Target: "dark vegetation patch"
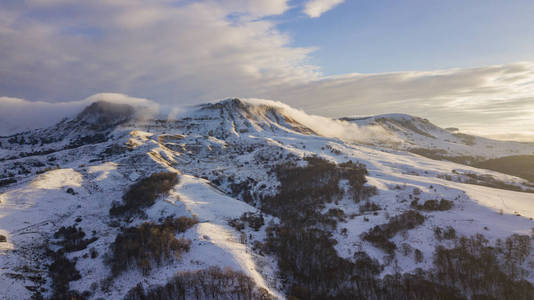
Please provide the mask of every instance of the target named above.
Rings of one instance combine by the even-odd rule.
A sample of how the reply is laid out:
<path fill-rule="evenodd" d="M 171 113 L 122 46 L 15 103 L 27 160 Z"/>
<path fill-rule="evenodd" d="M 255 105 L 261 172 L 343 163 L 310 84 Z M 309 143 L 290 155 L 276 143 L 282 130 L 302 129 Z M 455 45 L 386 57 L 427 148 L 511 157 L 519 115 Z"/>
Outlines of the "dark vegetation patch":
<path fill-rule="evenodd" d="M 76 262 L 74 262 L 65 257 L 64 253 L 61 251 L 51 253 L 53 261 L 49 268 L 49 275 L 52 281 L 52 285 L 53 293 L 51 299 L 69 299 L 80 300 L 85 298 L 77 292 L 69 289 L 69 285 L 70 281 L 75 281 L 81 279 L 81 275 L 75 266 Z"/>
<path fill-rule="evenodd" d="M 326 145 L 326 149 L 327 149 L 332 153 L 337 155 L 341 155 L 342 153 L 343 152 L 338 149 L 330 145 Z"/>
<path fill-rule="evenodd" d="M 528 273 L 525 268 L 531 249 L 529 236 L 514 235 L 491 246 L 481 233 L 471 237 L 453 238 L 455 246 L 449 249 L 437 245 L 433 258 L 434 267 L 427 271 L 418 269 L 411 273 L 394 273 L 381 279 L 379 275 L 383 268 L 376 260 L 372 259 L 364 252 L 356 252 L 352 260 L 339 258 L 331 246 L 336 243 L 317 231 L 293 231 L 287 228 L 277 233 L 283 238 L 277 240 L 280 248 L 286 249 L 279 258 L 280 271 L 289 284 L 287 295 L 293 299 L 509 299 L 532 299 L 534 295 L 534 286 L 526 280 Z M 415 253 L 416 262 L 422 262 L 422 253 L 416 248 Z M 312 250 L 305 256 L 300 249 L 308 247 Z"/>
<path fill-rule="evenodd" d="M 251 228 L 257 231 L 265 224 L 265 220 L 264 219 L 263 214 L 259 213 L 248 212 L 244 212 L 239 218 L 232 219 L 228 221 L 228 224 L 233 227 L 237 230 L 240 231 L 244 229 L 246 224 Z"/>
<path fill-rule="evenodd" d="M 301 299 L 471 299 L 495 299 L 490 296 L 505 293 L 508 289 L 520 288 L 524 297 L 519 299 L 529 299 L 532 295 L 532 284 L 518 279 L 509 280 L 497 286 L 498 292 L 480 290 L 480 284 L 473 282 L 474 286 L 459 287 L 452 281 L 437 279 L 438 270 L 423 271 L 419 269 L 413 273 L 396 273 L 380 278 L 383 266 L 364 252 L 356 252 L 351 260 L 339 257 L 334 247 L 337 242 L 325 228 L 332 228 L 328 225 L 329 220 L 317 217 L 328 196 L 318 191 L 324 191 L 325 187 L 317 183 L 326 182 L 337 186 L 336 182 L 327 180 L 331 174 L 326 167 L 315 175 L 321 177 L 323 173 L 327 177 L 322 180 L 315 178 L 316 191 L 311 187 L 304 189 L 307 196 L 302 196 L 292 190 L 285 184 L 291 184 L 296 190 L 301 192 L 308 182 L 308 177 L 302 176 L 296 170 L 295 179 L 287 181 L 281 180 L 280 193 L 296 197 L 315 197 L 319 198 L 301 202 L 302 206 L 296 202 L 291 204 L 294 212 L 311 208 L 310 216 L 316 216 L 315 223 L 296 223 L 290 214 L 281 213 L 281 224 L 268 227 L 266 243 L 254 246 L 278 257 L 278 265 L 283 282 L 287 283 L 286 293 L 288 298 Z M 390 218 L 388 223 L 376 226 L 362 236 L 376 246 L 383 249 L 393 257 L 396 246 L 389 240 L 399 232 L 412 229 L 424 222 L 425 217 L 415 210 L 411 210 Z M 439 236 L 443 239 L 456 240 L 456 231 L 451 227 L 439 232 Z M 448 270 L 450 277 L 459 272 L 466 276 L 471 276 L 469 266 L 461 264 L 459 268 Z M 424 259 L 421 251 L 417 249 L 410 249 L 416 263 L 421 263 Z M 483 250 L 473 259 L 478 263 L 483 264 L 485 259 Z M 440 201 L 427 203 L 427 209 L 440 208 Z M 449 206 L 449 202 L 441 202 L 442 209 Z M 518 268 L 517 264 L 506 268 L 513 270 Z M 509 249 L 515 249 L 517 242 Z M 505 266 L 498 266 L 501 272 Z M 333 211 L 331 215 L 338 215 Z M 299 178 L 304 182 L 299 182 Z"/>
<path fill-rule="evenodd" d="M 82 229 L 73 226 L 62 227 L 54 233 L 53 238 L 60 241 L 52 242 L 56 246 L 61 246 L 57 251 L 52 251 L 48 245 L 46 248 L 46 254 L 52 259 L 52 263 L 48 267 L 48 273 L 51 280 L 52 294 L 51 299 L 59 299 L 82 300 L 87 298 L 85 294 L 81 294 L 76 291 L 72 291 L 69 286 L 71 281 L 75 281 L 81 279 L 81 275 L 76 268 L 76 260 L 69 260 L 64 253 L 77 251 L 85 249 L 88 244 L 96 240 L 96 238 L 88 239 L 84 239 L 85 235 Z M 43 299 L 40 291 L 36 290 L 32 298 L 35 299 Z"/>
<path fill-rule="evenodd" d="M 40 137 L 29 135 L 27 135 L 28 131 L 24 133 L 16 134 L 12 136 L 7 140 L 9 144 L 30 145 L 36 145 L 38 144 L 43 145 L 58 141 L 56 139 L 48 137 Z"/>
<path fill-rule="evenodd" d="M 97 258 L 99 254 L 97 250 L 95 248 L 91 248 L 89 252 L 90 253 L 90 257 L 93 259 Z"/>
<path fill-rule="evenodd" d="M 334 220 L 337 222 L 345 222 L 347 217 L 345 213 L 342 209 L 336 208 L 330 208 L 323 216 L 328 220 Z"/>
<path fill-rule="evenodd" d="M 352 259 L 345 259 L 338 256 L 333 246 L 337 243 L 328 233 L 319 229 L 297 229 L 286 227 L 278 227 L 268 236 L 267 251 L 277 255 L 281 278 L 288 286 L 286 293 L 289 299 L 422 299 L 463 299 L 455 289 L 437 282 L 430 281 L 424 273 L 418 274 L 403 274 L 397 273 L 393 276 L 388 275 L 382 280 L 379 275 L 384 268 L 379 262 L 362 251 L 355 253 Z"/>
<path fill-rule="evenodd" d="M 234 182 L 235 178 L 232 176 L 226 178 L 229 183 L 229 189 L 230 187 L 232 197 L 236 198 L 240 198 L 247 203 L 251 203 L 253 199 L 253 196 L 251 192 L 248 191 L 258 183 L 254 179 L 249 177 L 241 182 Z M 222 184 L 217 178 L 214 183 L 218 185 Z"/>
<path fill-rule="evenodd" d="M 448 155 L 446 150 L 440 149 L 415 148 L 410 148 L 412 149 L 408 149 L 409 152 L 423 156 L 431 159 L 438 160 L 442 160 L 454 162 L 466 165 L 473 165 L 478 162 L 484 160 L 484 157 L 464 156 L 452 156 Z"/>
<path fill-rule="evenodd" d="M 388 223 L 377 225 L 362 235 L 362 239 L 368 241 L 374 245 L 374 246 L 383 250 L 390 255 L 393 254 L 396 248 L 396 244 L 390 241 L 390 239 L 400 232 L 412 229 L 424 223 L 425 217 L 418 212 L 413 210 L 409 210 L 399 215 L 390 218 Z"/>
<path fill-rule="evenodd" d="M 127 300 L 150 300 L 173 299 L 204 299 L 208 300 L 229 299 L 241 299 L 248 300 L 253 299 L 264 300 L 275 299 L 264 289 L 256 286 L 253 280 L 247 276 L 242 272 L 229 269 L 222 269 L 218 267 L 211 267 L 203 270 L 183 272 L 177 274 L 172 278 L 163 286 L 150 287 L 146 289 L 140 284 L 130 290 L 124 299 Z"/>
<path fill-rule="evenodd" d="M 21 152 L 16 156 L 7 158 L 7 160 L 11 160 L 21 158 L 46 155 L 50 154 L 64 150 L 68 150 L 78 148 L 85 145 L 95 144 L 99 143 L 106 142 L 108 138 L 107 134 L 97 133 L 98 134 L 81 136 L 72 141 L 71 140 L 69 144 L 57 149 L 52 148 L 48 148 L 40 150 L 28 152 Z"/>
<path fill-rule="evenodd" d="M 0 235 L 0 242 L 7 242 L 7 240 L 6 236 L 2 235 Z"/>
<path fill-rule="evenodd" d="M 458 138 L 466 145 L 471 146 L 475 145 L 476 137 L 474 136 L 462 133 L 453 133 L 454 136 Z"/>
<path fill-rule="evenodd" d="M 447 180 L 457 182 L 484 186 L 494 188 L 514 191 L 534 193 L 534 189 L 524 188 L 520 186 L 504 182 L 497 179 L 489 174 L 483 174 L 481 175 L 469 172 L 465 173 L 460 173 L 455 170 L 453 170 L 454 175 L 438 175 L 438 177 Z"/>
<path fill-rule="evenodd" d="M 340 185 L 340 180 L 347 180 L 350 187 L 349 192 L 356 203 L 365 199 L 377 191 L 371 187 L 365 187 L 367 170 L 364 165 L 350 161 L 337 165 L 324 159 L 315 156 L 305 158 L 308 164 L 304 167 L 299 167 L 292 163 L 283 164 L 276 167 L 275 172 L 281 184 L 277 195 L 264 197 L 262 201 L 262 210 L 280 218 L 289 224 L 296 226 L 312 226 L 324 223 L 336 222 L 335 217 L 321 214 L 321 210 L 325 207 L 325 204 L 339 199 L 344 195 L 344 190 Z"/>
<path fill-rule="evenodd" d="M 59 165 L 57 165 L 53 167 L 48 167 L 41 169 L 37 171 L 36 170 L 36 174 L 42 174 L 49 171 L 56 170 L 60 168 Z"/>
<path fill-rule="evenodd" d="M 83 239 L 86 235 L 82 228 L 77 228 L 73 225 L 68 227 L 61 227 L 53 236 L 57 241 L 53 242 L 54 244 L 59 245 L 63 248 L 65 252 L 72 252 L 79 251 L 85 249 L 90 244 L 98 239 L 97 237 L 93 237 L 88 239 Z"/>
<path fill-rule="evenodd" d="M 359 272 L 373 272 L 374 268 L 370 270 L 365 268 L 356 269 L 355 264 L 349 260 L 339 257 L 334 247 L 337 242 L 329 233 L 323 230 L 314 228 L 295 228 L 283 225 L 269 229 L 265 251 L 276 255 L 278 259 L 278 266 L 282 277 L 290 282 L 287 296 L 293 296 L 304 299 L 309 299 L 311 295 L 315 296 L 324 295 L 329 291 L 339 290 L 343 285 Z"/>
<path fill-rule="evenodd" d="M 199 222 L 196 216 L 191 217 L 181 216 L 181 217 L 173 219 L 169 218 L 167 218 L 163 224 L 165 226 L 169 226 L 172 228 L 174 228 L 177 233 L 183 233 L 189 229 L 190 228 L 199 223 Z"/>
<path fill-rule="evenodd" d="M 531 251 L 530 240 L 528 236 L 515 234 L 509 237 L 504 241 L 498 240 L 495 246 L 491 246 L 482 234 L 478 234 L 471 237 L 463 237 L 457 240 L 455 247 L 447 249 L 442 246 L 437 247 L 434 256 L 434 280 L 445 283 L 451 286 L 455 286 L 467 296 L 470 296 L 474 299 L 534 299 L 534 287 L 526 280 L 528 272 L 523 268 L 523 264 Z"/>
<path fill-rule="evenodd" d="M 60 150 L 52 149 L 44 149 L 42 150 L 30 152 L 23 152 L 19 153 L 19 157 L 21 158 L 33 156 L 37 156 L 46 155 L 59 151 Z"/>
<path fill-rule="evenodd" d="M 99 133 L 92 135 L 82 136 L 70 142 L 69 145 L 66 146 L 62 149 L 64 150 L 77 148 L 85 145 L 101 143 L 105 142 L 108 138 L 106 134 L 100 133 Z"/>
<path fill-rule="evenodd" d="M 274 214 L 280 217 L 281 223 L 266 228 L 267 238 L 265 244 L 254 245 L 261 250 L 274 255 L 278 258 L 278 265 L 283 282 L 286 282 L 286 295 L 291 299 L 466 299 L 467 291 L 458 290 L 453 284 L 438 281 L 432 272 L 417 271 L 412 274 L 397 273 L 380 278 L 380 274 L 383 269 L 379 262 L 371 258 L 364 252 L 356 252 L 351 260 L 339 257 L 334 247 L 337 242 L 328 230 L 335 228 L 329 223 L 339 221 L 337 210 L 323 214 L 324 203 L 332 201 L 341 194 L 337 180 L 331 180 L 336 177 L 335 165 L 318 160 L 313 162 L 306 167 L 284 167 L 278 171 L 280 183 L 280 194 L 263 202 Z M 363 238 L 384 249 L 393 257 L 396 245 L 388 240 L 400 232 L 412 229 L 424 222 L 424 216 L 415 210 L 411 210 L 390 218 L 388 223 L 376 226 L 364 234 Z M 421 250 L 415 249 L 414 253 L 416 262 L 422 262 L 423 256 Z M 304 216 L 313 218 L 313 222 L 300 222 L 303 216 L 298 213 L 303 211 L 307 212 Z M 278 209 L 269 207 L 274 203 L 283 207 Z M 332 215 L 325 219 L 324 215 Z"/>
<path fill-rule="evenodd" d="M 450 210 L 454 206 L 454 202 L 450 200 L 443 199 L 439 200 L 431 199 L 433 200 L 427 200 L 422 204 L 419 203 L 418 199 L 415 199 L 411 202 L 410 207 L 414 209 L 428 211 L 443 211 Z"/>
<path fill-rule="evenodd" d="M 534 183 L 534 155 L 519 155 L 515 156 L 510 156 L 478 162 L 472 165 L 479 168 L 487 169 L 523 178 L 529 181 Z"/>
<path fill-rule="evenodd" d="M 99 157 L 102 158 L 108 157 L 114 155 L 122 154 L 128 151 L 130 151 L 133 149 L 122 145 L 117 144 L 113 144 L 109 146 L 101 153 L 100 153 Z"/>
<path fill-rule="evenodd" d="M 437 225 L 434 229 L 434 233 L 437 240 L 440 241 L 444 239 L 447 240 L 455 240 L 457 236 L 456 235 L 456 231 L 452 226 L 448 226 L 444 229 L 438 226 Z"/>
<path fill-rule="evenodd" d="M 144 207 L 145 208 L 152 206 L 155 202 L 156 198 L 165 193 L 169 192 L 178 182 L 178 177 L 176 173 L 168 172 L 161 172 L 159 173 L 155 173 L 145 178 L 130 186 L 130 187 L 123 197 L 123 204 L 119 204 L 115 203 L 110 210 L 110 215 L 115 216 L 128 214 L 129 215 L 140 213 Z"/>
<path fill-rule="evenodd" d="M 280 218 L 281 223 L 266 228 L 267 238 L 265 244 L 256 243 L 255 248 L 274 255 L 278 258 L 278 265 L 283 281 L 288 283 L 286 292 L 289 299 L 323 299 L 336 298 L 367 299 L 378 286 L 373 278 L 379 274 L 382 269 L 378 262 L 370 258 L 364 253 L 358 253 L 352 261 L 339 257 L 334 247 L 337 242 L 327 229 L 335 229 L 337 222 L 346 220 L 344 212 L 339 209 L 331 209 L 322 214 L 325 204 L 336 200 L 343 196 L 344 191 L 340 186 L 340 180 L 344 179 L 349 182 L 351 193 L 356 203 L 363 200 L 372 193 L 366 192 L 365 182 L 366 168 L 361 164 L 349 162 L 338 165 L 317 157 L 306 158 L 308 165 L 304 167 L 298 167 L 293 164 L 284 164 L 275 169 L 280 185 L 278 195 L 264 198 L 262 204 L 266 211 Z"/>
<path fill-rule="evenodd" d="M 361 214 L 364 214 L 370 212 L 374 212 L 382 209 L 381 208 L 377 203 L 370 201 L 365 201 L 365 203 L 359 206 L 359 210 Z"/>
<path fill-rule="evenodd" d="M 9 185 L 10 184 L 18 182 L 16 181 L 18 180 L 11 178 L 6 179 L 0 180 L 0 187 Z"/>
<path fill-rule="evenodd" d="M 482 157 L 464 156 L 449 156 L 445 150 L 439 149 L 411 148 L 410 152 L 436 160 L 443 160 L 450 161 L 483 169 L 491 170 L 505 174 L 520 177 L 534 183 L 534 155 L 522 155 L 508 156 L 494 159 L 486 160 Z M 472 173 L 463 174 L 469 177 L 465 180 L 458 179 L 454 181 L 485 186 L 514 191 L 534 192 L 532 189 L 524 189 L 518 186 L 499 181 L 490 175 L 479 175 Z M 441 175 L 440 178 L 449 180 L 453 180 L 452 176 L 448 175 Z"/>
<path fill-rule="evenodd" d="M 181 217 L 176 219 L 168 218 L 161 224 L 148 223 L 144 223 L 137 227 L 123 228 L 121 233 L 119 233 L 111 246 L 111 256 L 108 262 L 111 266 L 112 274 L 116 276 L 130 267 L 135 266 L 143 272 L 143 274 L 148 274 L 154 264 L 158 266 L 167 261 L 174 259 L 179 259 L 182 253 L 190 250 L 191 240 L 187 240 L 183 238 L 177 239 L 175 234 L 184 232 L 199 221 L 195 218 Z"/>

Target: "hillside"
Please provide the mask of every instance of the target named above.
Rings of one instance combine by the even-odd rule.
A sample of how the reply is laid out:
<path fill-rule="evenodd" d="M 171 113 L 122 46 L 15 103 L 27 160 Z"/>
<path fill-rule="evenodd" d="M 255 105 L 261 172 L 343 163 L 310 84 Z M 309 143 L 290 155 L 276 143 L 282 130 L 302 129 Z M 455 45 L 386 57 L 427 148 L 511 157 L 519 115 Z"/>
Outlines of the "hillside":
<path fill-rule="evenodd" d="M 503 173 L 512 175 L 520 177 L 530 181 L 534 183 L 534 155 L 519 155 L 515 156 L 508 156 L 479 162 L 474 165 L 475 167 L 497 171 Z"/>
<path fill-rule="evenodd" d="M 434 159 L 442 159 L 456 162 L 464 164 L 471 164 L 485 160 L 514 155 L 530 155 L 534 153 L 534 143 L 524 143 L 508 141 L 500 141 L 466 134 L 459 132 L 457 128 L 444 129 L 432 124 L 429 120 L 404 114 L 388 114 L 362 118 L 342 118 L 341 120 L 357 124 L 363 128 L 370 127 L 378 127 L 395 137 L 394 142 L 382 144 L 383 146 L 408 151 Z"/>
<path fill-rule="evenodd" d="M 443 149 L 449 154 L 492 158 L 532 152 L 532 145 L 462 137 L 439 128 L 422 119 L 401 115 L 338 120 L 312 116 L 279 103 L 263 100 L 229 99 L 192 108 L 175 118 L 138 119 L 135 108 L 111 103 L 94 103 L 77 116 L 49 127 L 0 138 L 0 286 L 3 299 L 100 299 L 492 299 L 529 299 L 534 297 L 533 253 L 531 236 L 534 225 L 534 189 L 525 179 L 448 161 L 430 159 L 407 151 L 414 148 Z"/>

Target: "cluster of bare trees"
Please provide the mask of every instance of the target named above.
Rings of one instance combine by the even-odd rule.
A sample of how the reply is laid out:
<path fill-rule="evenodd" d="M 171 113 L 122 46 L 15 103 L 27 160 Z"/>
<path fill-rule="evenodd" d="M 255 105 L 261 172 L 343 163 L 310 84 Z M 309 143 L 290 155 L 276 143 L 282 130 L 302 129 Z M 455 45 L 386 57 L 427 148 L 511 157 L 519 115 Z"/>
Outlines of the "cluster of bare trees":
<path fill-rule="evenodd" d="M 177 274 L 169 281 L 165 285 L 153 287 L 146 289 L 140 284 L 128 292 L 124 300 L 150 300 L 173 299 L 192 299 L 203 300 L 228 299 L 257 300 L 268 300 L 273 299 L 267 290 L 256 286 L 253 280 L 240 271 L 235 271 L 228 268 L 222 269 L 218 267 L 211 267 L 203 270 L 183 272 Z"/>
<path fill-rule="evenodd" d="M 112 272 L 115 276 L 133 266 L 140 269 L 145 275 L 151 271 L 153 264 L 160 265 L 164 262 L 173 259 L 179 258 L 183 252 L 189 251 L 192 240 L 187 240 L 183 238 L 176 238 L 177 232 L 184 232 L 198 222 L 195 218 L 181 217 L 176 219 L 171 218 L 167 218 L 162 224 L 144 223 L 137 227 L 123 228 L 121 233 L 119 233 L 111 246 L 111 257 L 108 262 L 111 266 Z"/>
<path fill-rule="evenodd" d="M 178 183 L 178 177 L 176 173 L 168 172 L 161 172 L 159 173 L 155 173 L 131 185 L 127 192 L 122 196 L 123 204 L 114 203 L 110 211 L 110 215 L 115 216 L 130 214 L 141 213 L 143 208 L 149 207 L 153 205 L 157 197 L 168 192 Z"/>

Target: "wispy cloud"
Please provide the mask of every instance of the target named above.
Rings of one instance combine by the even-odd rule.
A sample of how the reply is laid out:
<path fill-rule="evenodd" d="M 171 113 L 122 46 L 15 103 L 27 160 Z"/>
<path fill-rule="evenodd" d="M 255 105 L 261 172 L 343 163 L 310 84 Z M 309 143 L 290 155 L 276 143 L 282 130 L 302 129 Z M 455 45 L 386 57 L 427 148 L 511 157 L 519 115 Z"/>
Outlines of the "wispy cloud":
<path fill-rule="evenodd" d="M 332 9 L 336 6 L 344 2 L 346 0 L 309 0 L 305 5 L 303 12 L 307 15 L 312 18 L 316 18 L 321 16 L 324 13 Z"/>
<path fill-rule="evenodd" d="M 33 99 L 50 100 L 54 99 L 67 100 L 104 91 L 111 91 L 156 98 L 170 102 L 192 102 L 200 98 L 209 99 L 241 93 L 250 94 L 271 89 L 289 82 L 301 82 L 318 77 L 317 68 L 306 61 L 312 49 L 289 46 L 290 38 L 277 30 L 274 23 L 264 17 L 284 13 L 288 8 L 287 0 L 165 1 L 142 1 L 138 0 L 120 1 L 99 0 L 78 2 L 66 1 L 33 0 L 12 2 L 0 11 L 0 90 L 3 94 Z"/>

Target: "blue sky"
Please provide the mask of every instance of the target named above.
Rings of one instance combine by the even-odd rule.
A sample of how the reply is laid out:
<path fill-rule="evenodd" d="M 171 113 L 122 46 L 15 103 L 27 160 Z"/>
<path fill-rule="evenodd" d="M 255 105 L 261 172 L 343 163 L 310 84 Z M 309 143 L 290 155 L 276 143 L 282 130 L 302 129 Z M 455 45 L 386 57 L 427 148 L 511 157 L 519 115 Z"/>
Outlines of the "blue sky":
<path fill-rule="evenodd" d="M 534 141 L 534 20 L 534 1 L 456 0 L 439 1 L 429 0 L 186 0 L 0 0 L 0 118 L 10 116 L 28 123 L 36 117 L 24 118 L 24 110 L 37 101 L 59 104 L 85 99 L 99 93 L 117 93 L 150 100 L 169 106 L 200 103 L 230 97 L 264 98 L 278 100 L 312 113 L 334 117 L 398 112 L 419 115 L 445 127 L 459 127 L 467 132 L 490 136 Z"/>
<path fill-rule="evenodd" d="M 292 44 L 301 47 L 315 47 L 319 48 L 311 55 L 311 61 L 320 66 L 324 74 L 328 75 L 358 72 L 369 73 L 414 70 L 431 70 L 458 67 L 468 67 L 492 64 L 501 64 L 534 59 L 534 1 L 456 0 L 439 1 L 433 0 L 384 0 L 376 1 L 354 0 L 340 4 L 317 18 L 306 18 L 297 6 L 279 19 L 279 29 L 290 34 L 293 40 Z"/>

